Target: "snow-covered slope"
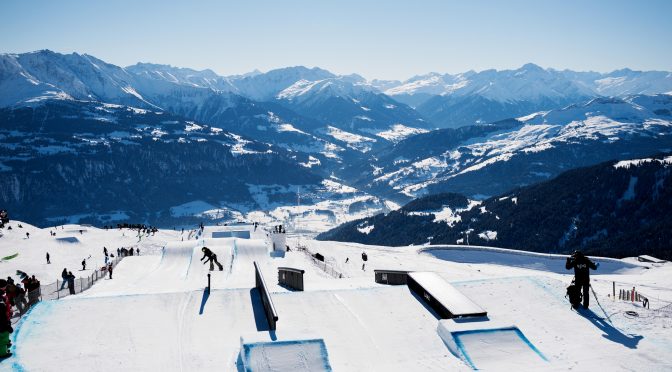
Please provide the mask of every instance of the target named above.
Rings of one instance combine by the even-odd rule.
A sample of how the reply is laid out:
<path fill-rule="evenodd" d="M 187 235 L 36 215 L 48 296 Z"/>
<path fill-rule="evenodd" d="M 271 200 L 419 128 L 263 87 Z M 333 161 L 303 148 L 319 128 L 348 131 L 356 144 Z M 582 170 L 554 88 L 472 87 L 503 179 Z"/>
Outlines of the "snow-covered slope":
<path fill-rule="evenodd" d="M 547 179 L 569 168 L 597 163 L 613 158 L 652 154 L 672 147 L 672 95 L 643 96 L 639 95 L 623 98 L 597 98 L 581 104 L 519 118 L 519 122 L 502 127 L 487 127 L 474 137 L 467 136 L 457 142 L 453 140 L 461 134 L 452 130 L 433 132 L 399 144 L 379 158 L 379 163 L 371 165 L 377 170 L 371 179 L 374 185 L 389 187 L 409 195 L 419 195 L 427 191 L 452 191 L 472 195 L 494 195 L 508 190 L 514 187 Z M 441 149 L 440 143 L 433 143 L 444 137 L 446 145 Z"/>
<path fill-rule="evenodd" d="M 670 264 L 643 265 L 632 259 L 620 260 L 594 258 L 602 265 L 593 273 L 591 310 L 572 311 L 563 294 L 571 276 L 564 270 L 564 257 L 478 247 L 439 247 L 429 252 L 417 247 L 397 248 L 305 240 L 299 242 L 308 252 L 298 251 L 296 239 L 289 240 L 292 251 L 271 258 L 264 230 L 245 226 L 208 226 L 196 240 L 190 232 L 162 230 L 140 242 L 141 256 L 127 257 L 115 268 L 114 279 L 98 281 L 89 291 L 63 299 L 39 303 L 14 326 L 12 356 L 0 365 L 3 370 L 52 370 L 56 367 L 73 371 L 98 370 L 244 370 L 245 346 L 300 344 L 306 340 L 322 340 L 325 348 L 318 356 L 329 365 L 324 370 L 352 371 L 469 370 L 476 368 L 534 370 L 617 369 L 666 370 L 671 321 Z M 0 276 L 15 275 L 16 268 L 39 275 L 46 291 L 48 280 L 57 276 L 63 266 L 74 267 L 79 256 L 92 254 L 91 267 L 101 258 L 102 247 L 129 246 L 129 230 L 101 230 L 69 225 L 67 229 L 86 229 L 79 247 L 57 246 L 47 230 L 31 230 L 31 239 L 21 239 L 20 228 L 0 240 L 1 255 L 20 244 L 25 261 L 0 264 Z M 466 321 L 442 320 L 415 294 L 405 286 L 385 286 L 374 282 L 372 269 L 432 271 L 488 312 L 488 317 Z M 251 257 L 256 260 L 266 281 L 279 317 L 276 331 L 269 330 L 255 283 Z M 204 291 L 207 271 L 196 258 L 204 244 L 223 254 L 230 248 L 230 265 L 212 274 L 212 289 Z M 295 292 L 277 284 L 278 267 L 304 268 L 305 291 Z M 616 283 L 617 291 L 634 287 L 651 300 L 650 308 L 611 298 L 612 282 Z M 249 229 L 252 239 L 210 238 L 214 232 Z M 267 364 L 280 364 L 280 370 L 297 370 L 284 364 L 293 359 L 269 351 L 264 355 Z M 337 279 L 323 271 L 325 263 L 315 264 L 307 253 L 321 253 L 329 266 L 343 275 Z M 50 248 L 57 266 L 44 264 L 44 250 Z M 501 327 L 517 330 L 521 337 L 507 338 Z M 359 257 L 364 250 L 369 255 L 364 271 Z M 451 349 L 451 331 L 462 347 Z M 298 353 L 304 361 L 315 356 Z M 85 278 L 90 272 L 76 272 Z"/>

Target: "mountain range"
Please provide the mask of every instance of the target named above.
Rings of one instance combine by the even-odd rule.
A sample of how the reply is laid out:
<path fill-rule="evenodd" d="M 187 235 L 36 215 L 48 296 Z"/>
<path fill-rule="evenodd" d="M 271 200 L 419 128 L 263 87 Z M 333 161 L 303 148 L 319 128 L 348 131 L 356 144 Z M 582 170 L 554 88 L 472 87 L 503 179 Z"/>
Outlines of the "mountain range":
<path fill-rule="evenodd" d="M 196 205 L 199 215 L 240 216 L 255 210 L 286 220 L 308 213 L 285 209 L 296 201 L 296 186 L 306 191 L 314 220 L 322 223 L 321 229 L 367 213 L 382 212 L 420 196 L 443 192 L 455 192 L 481 199 L 551 178 L 568 169 L 614 159 L 642 157 L 671 149 L 672 81 L 668 72 L 619 70 L 608 74 L 551 70 L 528 64 L 516 70 L 470 72 L 454 75 L 432 73 L 402 81 L 367 80 L 357 74 L 337 75 L 323 69 L 298 66 L 234 76 L 221 76 L 210 70 L 196 70 L 149 63 L 120 67 L 86 54 L 62 54 L 44 50 L 21 54 L 0 54 L 0 173 L 4 174 L 0 203 L 27 214 L 19 216 L 38 225 L 54 219 L 84 216 L 99 224 L 93 215 L 122 216 L 175 223 Z M 59 193 L 72 193 L 63 205 L 48 211 L 38 193 L 45 192 L 50 184 Z M 116 156 L 144 159 L 132 174 L 125 174 Z M 117 209 L 91 202 L 107 193 L 124 202 Z M 340 201 L 338 213 L 316 205 L 334 198 Z M 164 190 L 166 176 L 180 184 Z M 222 185 L 203 188 L 202 177 Z M 95 182 L 118 185 L 113 193 Z M 156 199 L 139 201 L 137 194 Z M 200 173 L 187 170 L 193 163 Z"/>

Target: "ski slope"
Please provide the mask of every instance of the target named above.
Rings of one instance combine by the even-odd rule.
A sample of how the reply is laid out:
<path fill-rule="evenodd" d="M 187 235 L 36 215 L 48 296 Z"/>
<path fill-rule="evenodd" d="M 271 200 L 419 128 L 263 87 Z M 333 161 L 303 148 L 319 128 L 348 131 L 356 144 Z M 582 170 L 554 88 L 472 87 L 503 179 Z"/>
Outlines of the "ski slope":
<path fill-rule="evenodd" d="M 615 260 L 605 273 L 595 272 L 592 283 L 598 297 L 591 299 L 591 309 L 579 313 L 572 311 L 563 294 L 571 276 L 561 270 L 550 270 L 559 259 L 549 259 L 538 267 L 539 257 L 503 250 L 468 249 L 457 257 L 426 253 L 422 247 L 386 247 L 334 242 L 302 241 L 310 252 L 323 254 L 327 262 L 345 275 L 339 280 L 323 272 L 303 251 L 272 253 L 266 231 L 250 227 L 207 226 L 201 234 L 166 230 L 137 244 L 149 254 L 125 258 L 116 268 L 113 278 L 97 282 L 90 290 L 64 299 L 39 303 L 16 326 L 12 335 L 14 356 L 0 363 L 0 370 L 48 371 L 53 370 L 86 371 L 95 370 L 229 371 L 242 370 L 241 344 L 302 345 L 303 340 L 322 340 L 325 355 L 305 357 L 313 362 L 299 366 L 282 352 L 262 354 L 275 359 L 252 361 L 259 370 L 272 366 L 278 370 L 309 370 L 325 357 L 333 371 L 488 370 L 669 370 L 668 354 L 672 346 L 672 311 L 658 310 L 672 303 L 672 264 L 640 264 L 633 259 Z M 387 286 L 374 283 L 373 269 L 395 269 L 433 272 L 488 312 L 488 317 L 459 320 L 442 320 L 407 286 Z M 44 243 L 52 244 L 47 230 L 34 229 L 35 240 L 6 236 L 0 239 L 0 252 L 5 253 L 20 241 L 22 266 L 32 272 L 60 271 L 60 266 L 47 265 L 40 260 Z M 258 263 L 268 284 L 279 316 L 277 331 L 270 331 L 254 281 L 253 261 Z M 78 246 L 95 254 L 101 243 L 125 242 L 125 231 L 89 229 Z M 305 270 L 305 292 L 294 292 L 277 284 L 277 269 L 281 265 Z M 621 289 L 634 287 L 651 297 L 651 309 L 643 309 L 640 304 L 613 300 L 609 296 L 614 280 Z M 225 270 L 212 272 L 201 261 L 203 245 L 214 251 Z M 250 239 L 234 237 L 212 238 L 214 232 L 249 229 Z M 0 275 L 12 275 L 11 261 L 0 264 Z M 446 331 L 461 342 L 462 352 L 451 346 Z M 300 347 L 298 353 L 315 353 L 320 348 Z M 361 252 L 368 254 L 367 266 L 362 270 Z M 637 311 L 639 318 L 628 317 L 624 311 Z M 206 290 L 208 272 L 211 276 L 211 290 Z M 287 244 L 294 248 L 297 242 L 290 239 Z"/>

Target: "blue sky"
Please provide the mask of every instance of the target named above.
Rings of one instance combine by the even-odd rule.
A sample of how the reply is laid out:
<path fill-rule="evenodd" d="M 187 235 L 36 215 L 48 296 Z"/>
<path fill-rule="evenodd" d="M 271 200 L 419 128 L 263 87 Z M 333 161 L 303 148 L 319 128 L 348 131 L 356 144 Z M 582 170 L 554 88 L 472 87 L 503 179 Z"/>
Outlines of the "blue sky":
<path fill-rule="evenodd" d="M 105 1 L 1 0 L 0 5 L 0 52 L 14 53 L 45 49 L 66 53 L 74 52 L 90 54 L 114 64 L 125 66 L 141 61 L 202 69 L 208 68 L 225 75 L 297 65 L 318 66 L 337 73 L 358 73 L 368 78 L 402 79 L 432 71 L 454 73 L 475 70 L 516 68 L 528 62 L 559 69 L 609 71 L 625 67 L 643 70 L 672 70 L 672 1 L 590 1 L 584 0 L 448 1 L 403 1 L 249 0 L 237 2 L 220 0 L 168 1 L 115 0 Z"/>

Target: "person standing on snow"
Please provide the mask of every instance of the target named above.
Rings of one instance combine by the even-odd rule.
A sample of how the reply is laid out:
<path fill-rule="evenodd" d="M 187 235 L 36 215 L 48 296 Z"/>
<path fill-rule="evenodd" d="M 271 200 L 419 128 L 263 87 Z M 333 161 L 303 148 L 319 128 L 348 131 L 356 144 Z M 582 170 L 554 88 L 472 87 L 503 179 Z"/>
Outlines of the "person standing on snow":
<path fill-rule="evenodd" d="M 28 306 L 28 303 L 25 296 L 26 294 L 25 288 L 24 290 L 19 283 L 15 286 L 17 287 L 17 292 L 16 296 L 15 301 L 16 306 L 20 313 L 22 315 L 27 308 Z"/>
<path fill-rule="evenodd" d="M 46 254 L 46 258 L 47 264 L 50 264 L 50 256 L 48 252 Z"/>
<path fill-rule="evenodd" d="M 61 288 L 58 290 L 63 290 L 68 281 L 68 272 L 66 268 L 64 268 L 61 274 L 62 282 Z"/>
<path fill-rule="evenodd" d="M 362 265 L 362 270 L 365 270 L 365 266 L 366 262 L 368 259 L 367 253 L 363 252 L 361 257 L 362 257 L 363 264 Z"/>
<path fill-rule="evenodd" d="M 82 264 L 82 271 L 85 271 L 86 269 L 86 259 L 84 259 L 81 264 Z"/>
<path fill-rule="evenodd" d="M 589 306 L 589 298 L 590 276 L 589 269 L 595 270 L 599 267 L 599 263 L 597 264 L 592 261 L 581 252 L 577 250 L 569 257 L 568 257 L 565 265 L 567 270 L 574 269 L 575 277 L 575 285 L 582 289 L 583 299 L 583 306 L 586 310 Z"/>
<path fill-rule="evenodd" d="M 11 356 L 12 354 L 9 350 L 10 341 L 9 338 L 9 334 L 13 332 L 13 328 L 11 326 L 10 315 L 8 305 L 7 299 L 4 291 L 7 284 L 6 280 L 0 279 L 0 350 L 0 358 L 5 358 Z"/>
<path fill-rule="evenodd" d="M 74 279 L 75 281 L 75 276 L 71 273 L 73 272 L 69 272 L 68 275 L 67 280 L 69 292 L 72 295 L 76 294 L 75 293 L 75 284 Z"/>
<path fill-rule="evenodd" d="M 202 251 L 205 255 L 201 258 L 201 262 L 202 261 L 207 258 L 208 259 L 203 262 L 204 264 L 210 262 L 210 271 L 214 270 L 214 263 L 218 266 L 220 271 L 223 271 L 223 267 L 217 260 L 217 256 L 211 250 L 206 247 L 202 247 Z"/>
<path fill-rule="evenodd" d="M 109 279 L 112 279 L 113 267 L 112 263 L 109 263 L 108 266 Z"/>

